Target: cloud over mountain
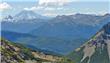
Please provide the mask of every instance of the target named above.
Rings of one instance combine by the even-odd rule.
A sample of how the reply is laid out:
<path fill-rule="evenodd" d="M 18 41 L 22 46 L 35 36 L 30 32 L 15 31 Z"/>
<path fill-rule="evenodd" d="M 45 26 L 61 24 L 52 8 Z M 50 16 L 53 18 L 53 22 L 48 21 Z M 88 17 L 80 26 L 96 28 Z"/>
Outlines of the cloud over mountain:
<path fill-rule="evenodd" d="M 9 4 L 5 2 L 1 3 L 0 4 L 0 11 L 9 10 L 7 9 L 12 9 L 12 6 Z"/>

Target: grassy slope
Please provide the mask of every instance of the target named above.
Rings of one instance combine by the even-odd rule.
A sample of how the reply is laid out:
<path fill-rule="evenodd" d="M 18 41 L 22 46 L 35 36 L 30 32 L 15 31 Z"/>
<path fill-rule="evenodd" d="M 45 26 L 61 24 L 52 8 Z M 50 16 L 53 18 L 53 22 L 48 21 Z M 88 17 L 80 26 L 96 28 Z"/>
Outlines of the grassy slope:
<path fill-rule="evenodd" d="M 38 63 L 45 62 L 52 62 L 54 61 L 45 60 L 41 58 L 37 58 L 31 53 L 35 50 L 32 50 L 23 46 L 22 44 L 14 43 L 9 41 L 2 38 L 1 39 L 1 43 L 2 45 L 0 50 L 1 52 L 2 58 L 2 62 L 17 63 L 15 62 L 21 63 L 25 63 L 26 60 L 31 61 L 37 61 Z M 63 56 L 58 58 L 63 58 L 60 60 L 54 62 L 58 63 L 74 63 L 74 62 Z M 15 51 L 14 48 L 16 48 L 16 47 L 20 49 L 19 51 Z M 9 48 L 5 48 L 8 47 L 9 46 Z M 55 55 L 54 57 L 56 57 Z M 15 61 L 14 62 L 14 60 L 15 60 Z"/>

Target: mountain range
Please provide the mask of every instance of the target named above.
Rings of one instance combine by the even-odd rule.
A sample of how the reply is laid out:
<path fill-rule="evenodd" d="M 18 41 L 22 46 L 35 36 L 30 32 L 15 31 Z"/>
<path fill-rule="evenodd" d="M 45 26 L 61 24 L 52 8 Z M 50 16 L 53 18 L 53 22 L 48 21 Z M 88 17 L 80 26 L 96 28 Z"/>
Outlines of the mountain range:
<path fill-rule="evenodd" d="M 73 38 L 75 37 L 73 36 L 77 37 L 75 36 L 85 37 L 85 38 L 89 37 L 99 30 L 103 25 L 109 22 L 110 22 L 110 14 L 107 14 L 103 16 L 90 15 L 82 14 L 74 14 L 76 15 L 71 15 L 67 16 L 63 15 L 64 16 L 58 16 L 52 19 L 48 22 L 36 29 L 31 31 L 30 33 L 34 35 L 41 36 L 47 36 L 58 37 L 62 38 L 60 37 Z M 85 34 L 83 36 L 83 33 L 87 33 Z"/>
<path fill-rule="evenodd" d="M 74 51 L 74 48 L 72 53 L 71 51 L 68 55 L 60 56 L 49 54 L 45 54 L 44 52 L 37 50 L 33 50 L 19 43 L 14 43 L 7 40 L 3 38 L 1 38 L 1 61 L 7 63 L 7 62 L 10 63 L 14 62 L 17 63 L 38 63 L 36 62 L 40 63 L 44 62 L 55 63 L 110 63 L 110 22 L 108 23 L 101 28 L 98 32 L 89 39 L 78 48 L 77 47 Z M 75 45 L 74 43 L 73 46 Z M 25 35 L 27 35 L 26 33 Z M 28 36 L 30 36 L 29 34 Z"/>
<path fill-rule="evenodd" d="M 44 16 L 39 15 L 32 11 L 25 11 L 24 10 L 14 16 L 13 17 L 9 15 L 9 16 L 3 19 L 4 21 L 1 22 L 1 31 L 2 29 L 1 35 L 5 38 L 14 42 L 20 43 L 19 42 L 35 49 L 36 48 L 40 48 L 46 50 L 57 52 L 63 54 L 67 54 L 73 50 L 74 49 L 80 46 L 94 34 L 105 24 L 109 22 L 110 22 L 110 14 L 100 15 L 84 14 L 66 15 L 57 16 L 52 18 L 48 18 Z M 53 47 L 56 46 L 58 47 Z M 67 45 L 68 43 L 68 47 Z"/>
<path fill-rule="evenodd" d="M 88 27 L 94 27 L 98 29 L 99 29 L 105 24 L 110 21 L 110 14 L 100 15 L 85 14 L 81 14 L 67 15 L 63 15 L 59 16 L 61 15 L 52 18 L 50 17 L 43 16 L 36 13 L 32 11 L 28 11 L 24 10 L 22 11 L 17 14 L 13 16 L 10 15 L 5 18 L 1 21 L 1 26 L 2 28 L 0 29 L 4 30 L 13 31 L 23 33 L 28 33 L 32 32 L 33 33 L 37 35 L 36 33 L 38 32 L 36 31 L 34 33 L 34 30 L 36 30 L 40 31 L 38 30 L 41 29 L 43 27 L 48 29 L 48 26 L 51 27 L 54 25 L 54 27 L 60 24 L 62 24 L 57 28 L 63 29 L 62 27 L 64 26 L 64 28 L 67 26 L 69 26 L 66 28 L 71 29 L 70 27 L 75 27 L 75 28 L 80 27 L 85 27 L 83 26 Z M 46 30 L 40 30 L 41 32 Z M 54 30 L 57 31 L 61 31 L 59 30 Z M 73 31 L 74 28 L 72 28 Z M 77 33 L 79 31 L 78 29 Z M 66 30 L 65 28 L 64 31 Z M 49 32 L 51 32 L 50 30 Z"/>

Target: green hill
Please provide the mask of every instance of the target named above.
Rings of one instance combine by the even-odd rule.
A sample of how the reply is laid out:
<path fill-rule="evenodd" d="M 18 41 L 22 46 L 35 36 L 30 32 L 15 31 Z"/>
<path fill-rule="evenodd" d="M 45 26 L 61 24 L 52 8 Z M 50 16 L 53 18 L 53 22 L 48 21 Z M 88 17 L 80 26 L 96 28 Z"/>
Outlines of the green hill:
<path fill-rule="evenodd" d="M 43 54 L 45 53 L 41 52 L 29 49 L 30 48 L 27 48 L 20 44 L 11 42 L 3 38 L 1 38 L 1 50 L 0 48 L 1 54 L 1 61 L 4 63 L 40 63 L 44 62 L 55 63 L 60 63 L 58 62 L 62 61 L 62 57 L 51 55 Z"/>

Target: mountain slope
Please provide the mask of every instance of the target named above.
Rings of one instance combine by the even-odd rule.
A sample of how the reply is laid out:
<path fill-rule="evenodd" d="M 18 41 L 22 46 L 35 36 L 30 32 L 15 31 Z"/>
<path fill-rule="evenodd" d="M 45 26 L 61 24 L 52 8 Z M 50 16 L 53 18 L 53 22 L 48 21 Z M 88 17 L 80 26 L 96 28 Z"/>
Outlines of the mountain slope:
<path fill-rule="evenodd" d="M 54 52 L 62 54 L 66 54 L 70 52 L 74 49 L 78 47 L 84 43 L 83 41 L 87 40 L 86 39 L 82 39 L 80 38 L 75 40 L 71 39 L 72 40 L 58 38 L 56 37 L 45 37 L 35 36 L 28 34 L 24 33 L 20 33 L 8 31 L 1 31 L 1 36 L 11 41 L 18 43 L 24 44 L 30 48 L 38 50 L 37 49 L 47 50 L 50 51 L 54 51 Z M 68 43 L 68 47 L 67 45 Z M 75 43 L 76 42 L 78 43 Z M 58 47 L 55 47 L 56 46 Z"/>
<path fill-rule="evenodd" d="M 62 58 L 58 56 L 51 55 L 47 54 L 45 54 L 42 52 L 37 51 L 29 49 L 30 48 L 27 48 L 20 44 L 14 43 L 11 42 L 2 38 L 1 39 L 1 50 L 0 48 L 1 54 L 1 61 L 4 63 L 39 63 L 46 62 L 55 63 L 53 62 L 59 63 L 60 62 Z"/>
<path fill-rule="evenodd" d="M 1 30 L 5 30 L 10 31 L 22 33 L 27 33 L 34 29 L 36 29 L 43 25 L 45 22 L 41 22 L 31 23 L 29 23 L 33 21 L 28 21 L 23 23 L 21 22 L 9 22 L 3 21 L 5 22 L 1 22 Z M 38 21 L 40 20 L 36 20 L 34 21 Z"/>
<path fill-rule="evenodd" d="M 45 50 L 52 51 L 62 54 L 67 54 L 73 50 L 74 49 L 83 44 L 84 42 L 81 41 L 86 41 L 82 39 L 78 40 L 79 39 L 75 40 L 69 40 L 63 39 L 52 37 L 35 37 L 33 38 L 19 38 L 14 42 L 25 44 L 28 46 L 32 46 L 37 48 Z M 74 43 L 77 42 L 79 43 Z M 32 42 L 34 43 L 31 43 Z M 74 46 L 73 47 L 73 45 L 74 45 Z"/>
<path fill-rule="evenodd" d="M 85 38 L 90 37 L 94 32 L 95 34 L 95 32 L 97 29 L 97 27 L 90 26 L 86 25 L 78 24 L 72 23 L 74 24 L 71 23 L 63 22 L 60 22 L 56 23 L 47 23 L 42 26 L 41 26 L 38 28 L 34 30 L 33 29 L 30 33 L 33 35 L 40 36 L 55 37 L 64 38 L 70 39 L 69 38 L 71 39 L 74 38 L 82 37 L 80 38 Z M 87 34 L 82 34 L 85 33 Z"/>
<path fill-rule="evenodd" d="M 79 48 L 78 48 L 74 51 L 68 55 L 68 57 L 75 61 L 77 63 L 110 63 L 110 22 L 107 24 L 94 36 L 86 43 Z"/>
<path fill-rule="evenodd" d="M 2 29 L 1 33 L 1 36 L 11 41 L 15 41 L 19 38 L 23 38 L 26 37 L 24 38 L 29 37 L 27 38 L 31 37 L 32 38 L 37 37 L 26 33 L 21 33 L 9 31 L 3 31 Z"/>

